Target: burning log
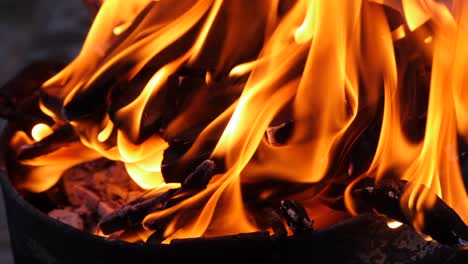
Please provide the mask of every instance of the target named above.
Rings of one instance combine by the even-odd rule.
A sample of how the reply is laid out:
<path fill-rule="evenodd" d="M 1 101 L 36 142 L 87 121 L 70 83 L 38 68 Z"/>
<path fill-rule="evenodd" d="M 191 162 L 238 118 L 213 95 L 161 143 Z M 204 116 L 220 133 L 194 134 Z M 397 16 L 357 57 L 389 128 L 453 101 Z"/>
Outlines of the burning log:
<path fill-rule="evenodd" d="M 129 227 L 133 227 L 139 225 L 145 216 L 159 208 L 167 201 L 176 193 L 178 189 L 171 189 L 163 193 L 152 197 L 148 199 L 137 199 L 122 207 L 118 209 L 111 214 L 103 218 L 99 224 L 99 228 L 105 233 L 103 234 L 109 234 Z"/>
<path fill-rule="evenodd" d="M 186 179 L 182 185 L 183 190 L 199 190 L 205 188 L 208 184 L 214 174 L 216 167 L 216 165 L 214 161 L 210 160 L 206 160 L 200 164 Z"/>
<path fill-rule="evenodd" d="M 177 182 L 181 183 L 185 182 L 187 176 L 191 174 L 194 169 L 205 161 L 209 158 L 215 146 L 216 142 L 209 143 L 204 149 L 198 153 L 193 157 L 186 157 L 185 155 L 192 145 L 193 141 L 189 140 L 185 140 L 175 140 L 170 143 L 168 148 L 164 150 L 162 163 L 161 164 L 161 171 L 166 182 Z M 220 168 L 221 170 L 220 166 L 217 166 L 219 172 Z"/>
<path fill-rule="evenodd" d="M 164 192 L 154 196 L 146 197 L 148 195 L 144 195 L 134 200 L 120 208 L 111 214 L 102 219 L 99 225 L 101 230 L 107 235 L 116 231 L 130 227 L 139 225 L 145 216 L 159 209 L 170 207 L 173 202 L 171 204 L 171 198 L 175 197 L 177 200 L 177 197 L 187 191 L 194 191 L 202 189 L 206 186 L 213 175 L 214 175 L 215 163 L 210 160 L 206 160 L 197 167 L 186 179 L 180 188 L 170 189 Z M 161 225 L 159 224 L 149 225 L 155 229 Z M 182 195 L 183 199 L 187 197 L 187 196 Z"/>
<path fill-rule="evenodd" d="M 413 227 L 412 217 L 409 217 L 401 207 L 401 198 L 408 182 L 392 178 L 385 179 L 377 183 L 371 178 L 364 178 L 352 189 L 351 194 L 357 207 L 357 212 L 371 212 L 375 211 Z M 435 202 L 432 208 L 427 208 L 422 212 L 418 212 L 424 215 L 424 222 L 422 227 L 419 227 L 420 231 L 443 244 L 465 246 L 468 240 L 468 228 L 458 214 L 441 199 L 433 193 L 435 197 Z M 344 198 L 342 197 L 332 202 L 326 202 L 334 208 L 344 208 Z M 429 192 L 432 192 L 423 186 L 419 186 Z"/>
<path fill-rule="evenodd" d="M 303 206 L 296 202 L 292 200 L 282 200 L 280 208 L 282 212 L 284 217 L 286 220 L 289 227 L 294 234 L 300 234 L 308 232 L 313 231 L 313 221 L 309 217 L 306 211 Z"/>
<path fill-rule="evenodd" d="M 54 151 L 61 147 L 79 139 L 71 125 L 67 124 L 62 126 L 58 128 L 50 135 L 41 140 L 30 145 L 24 145 L 19 149 L 18 160 L 29 160 Z"/>
<path fill-rule="evenodd" d="M 273 208 L 269 207 L 265 207 L 262 211 L 262 219 L 263 217 L 268 224 L 272 227 L 273 231 L 272 239 L 282 239 L 286 237 L 287 235 L 287 231 L 280 216 Z"/>

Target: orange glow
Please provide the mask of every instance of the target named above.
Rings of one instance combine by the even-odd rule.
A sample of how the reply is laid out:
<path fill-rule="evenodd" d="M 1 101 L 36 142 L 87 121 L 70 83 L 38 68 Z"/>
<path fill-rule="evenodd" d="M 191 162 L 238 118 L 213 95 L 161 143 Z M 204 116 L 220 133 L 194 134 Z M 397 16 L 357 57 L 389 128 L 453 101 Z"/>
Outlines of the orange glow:
<path fill-rule="evenodd" d="M 153 195 L 168 189 L 183 186 L 182 182 L 169 182 L 162 163 L 176 157 L 182 171 L 203 157 L 213 159 L 220 168 L 205 188 L 178 203 L 148 214 L 141 224 L 147 229 L 150 221 L 171 216 L 164 232 L 166 244 L 175 238 L 224 235 L 272 229 L 257 222 L 256 201 L 247 201 L 246 196 L 266 202 L 294 198 L 306 206 L 307 213 L 318 216 L 321 228 L 357 212 L 359 206 L 352 196 L 352 190 L 365 176 L 379 182 L 389 175 L 408 182 L 400 200 L 403 211 L 417 229 L 423 228 L 425 216 L 438 196 L 451 207 L 468 223 L 468 200 L 459 163 L 459 140 L 468 141 L 468 44 L 468 4 L 458 0 L 451 7 L 444 1 L 400 0 L 324 0 L 320 1 L 298 0 L 286 7 L 279 0 L 190 0 L 173 2 L 169 0 L 106 0 L 97 14 L 80 53 L 72 63 L 42 85 L 39 108 L 54 121 L 54 125 L 36 124 L 32 131 L 16 132 L 9 143 L 19 157 L 22 150 L 42 140 L 58 127 L 69 123 L 77 134 L 76 140 L 35 158 L 20 161 L 28 170 L 17 186 L 32 192 L 42 192 L 52 187 L 64 171 L 72 166 L 101 157 L 122 162 L 133 181 Z M 334 213 L 320 200 L 330 185 L 342 185 L 347 213 Z M 289 121 L 293 126 L 281 144 L 272 144 L 265 135 L 269 128 Z M 282 185 L 308 186 L 297 193 L 276 190 L 267 184 L 278 182 Z M 146 230 L 128 240 L 146 240 L 151 232 Z M 398 18 L 396 25 L 387 11 L 391 7 Z M 387 223 L 389 228 L 397 228 L 403 224 L 392 220 Z M 249 189 L 250 185 L 259 186 L 254 192 Z M 179 142 L 186 149 L 178 151 Z"/>

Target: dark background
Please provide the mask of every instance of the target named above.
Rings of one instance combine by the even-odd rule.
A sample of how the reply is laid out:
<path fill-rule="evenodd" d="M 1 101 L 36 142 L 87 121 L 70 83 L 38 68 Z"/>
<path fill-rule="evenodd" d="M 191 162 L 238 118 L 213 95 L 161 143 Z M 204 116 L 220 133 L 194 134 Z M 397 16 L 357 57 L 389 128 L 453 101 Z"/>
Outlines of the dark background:
<path fill-rule="evenodd" d="M 91 21 L 90 16 L 80 0 L 0 0 L 0 88 L 7 81 L 12 78 L 24 67 L 33 61 L 54 59 L 69 62 L 79 51 Z M 0 201 L 0 264 L 9 264 L 13 263 L 10 249 L 7 225 L 2 195 Z M 5 122 L 0 119 L 0 130 L 3 130 Z"/>

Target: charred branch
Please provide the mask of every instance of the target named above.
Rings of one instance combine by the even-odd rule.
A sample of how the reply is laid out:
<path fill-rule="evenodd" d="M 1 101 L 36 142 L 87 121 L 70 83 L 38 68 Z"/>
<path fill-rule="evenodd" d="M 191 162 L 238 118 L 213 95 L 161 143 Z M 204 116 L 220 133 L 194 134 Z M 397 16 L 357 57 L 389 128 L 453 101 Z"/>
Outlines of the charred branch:
<path fill-rule="evenodd" d="M 102 219 L 99 225 L 100 229 L 106 234 L 112 233 L 128 227 L 136 226 L 140 224 L 144 217 L 153 211 L 162 206 L 162 204 L 170 199 L 175 193 L 178 189 L 171 189 L 166 192 L 160 194 L 145 200 L 141 201 L 138 199 L 116 210 L 116 211 Z"/>
<path fill-rule="evenodd" d="M 281 217 L 273 208 L 269 207 L 264 207 L 261 215 L 265 220 L 271 227 L 273 231 L 272 239 L 282 239 L 286 237 L 287 235 L 287 231 L 284 225 Z"/>
<path fill-rule="evenodd" d="M 139 225 L 144 218 L 149 214 L 158 210 L 167 208 L 195 194 L 197 190 L 201 190 L 206 186 L 213 175 L 215 166 L 214 162 L 210 160 L 206 160 L 199 165 L 186 179 L 187 179 L 180 188 L 168 190 L 155 196 L 150 196 L 148 199 L 148 194 L 142 196 L 121 207 L 111 214 L 102 219 L 99 225 L 101 229 L 105 234 L 109 234 L 119 230 Z M 162 226 L 159 222 L 154 224 L 155 228 Z"/>
<path fill-rule="evenodd" d="M 18 160 L 27 160 L 35 158 L 46 154 L 54 151 L 74 141 L 78 141 L 78 137 L 71 125 L 67 124 L 58 128 L 50 135 L 39 141 L 29 145 L 25 145 L 20 148 L 18 156 Z"/>
<path fill-rule="evenodd" d="M 376 212 L 406 224 L 410 226 L 414 226 L 413 221 L 415 215 L 409 215 L 402 207 L 402 203 L 401 198 L 408 183 L 402 180 L 391 178 L 387 178 L 377 183 L 372 178 L 365 178 L 355 186 L 351 193 L 357 207 L 357 211 L 361 213 L 368 212 Z M 424 211 L 418 212 L 424 215 L 424 221 L 421 226 L 415 227 L 417 229 L 441 243 L 449 245 L 453 245 L 464 246 L 468 240 L 468 228 L 456 212 L 434 193 L 423 186 L 419 186 L 436 198 L 432 208 L 421 209 Z M 344 207 L 344 198 L 342 197 L 332 203 L 334 208 Z"/>
<path fill-rule="evenodd" d="M 193 144 L 193 141 L 189 140 L 178 140 L 170 142 L 169 147 L 165 150 L 164 150 L 162 163 L 161 164 L 161 171 L 166 183 L 167 182 L 176 182 L 183 183 L 186 179 L 196 168 L 210 157 L 215 146 L 216 142 L 213 141 L 212 143 L 208 144 L 199 152 L 194 156 L 190 156 L 186 155 L 187 152 Z M 220 166 L 215 166 L 217 171 L 221 170 Z"/>
<path fill-rule="evenodd" d="M 294 234 L 299 234 L 307 232 L 313 231 L 313 221 L 309 217 L 304 207 L 295 201 L 291 200 L 282 200 L 280 209 L 289 227 Z"/>
<path fill-rule="evenodd" d="M 185 190 L 197 190 L 205 188 L 208 184 L 215 172 L 216 166 L 215 162 L 211 160 L 205 160 L 205 161 L 195 168 L 195 170 L 190 174 L 187 177 L 181 187 Z"/>

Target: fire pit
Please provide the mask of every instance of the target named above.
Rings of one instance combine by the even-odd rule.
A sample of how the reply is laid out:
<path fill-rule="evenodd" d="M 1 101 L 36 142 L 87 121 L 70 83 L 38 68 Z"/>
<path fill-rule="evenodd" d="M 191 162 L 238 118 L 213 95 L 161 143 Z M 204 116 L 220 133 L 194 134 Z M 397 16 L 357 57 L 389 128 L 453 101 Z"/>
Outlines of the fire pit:
<path fill-rule="evenodd" d="M 352 263 L 464 263 L 468 244 L 468 202 L 460 165 L 465 156 L 467 129 L 464 84 L 464 71 L 468 58 L 465 29 L 468 24 L 468 5 L 455 3 L 379 1 L 255 1 L 239 0 L 133 1 L 93 1 L 88 7 L 97 13 L 80 55 L 67 66 L 53 62 L 38 62 L 25 69 L 2 89 L 0 114 L 10 121 L 2 142 L 3 175 L 2 180 L 16 263 L 115 263 L 194 260 L 217 262 L 221 259 L 255 262 L 299 263 L 306 259 L 323 262 Z"/>

